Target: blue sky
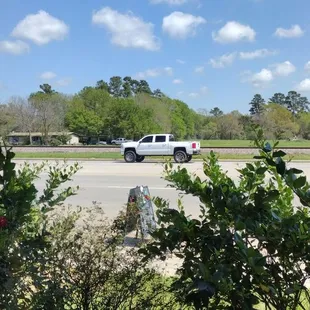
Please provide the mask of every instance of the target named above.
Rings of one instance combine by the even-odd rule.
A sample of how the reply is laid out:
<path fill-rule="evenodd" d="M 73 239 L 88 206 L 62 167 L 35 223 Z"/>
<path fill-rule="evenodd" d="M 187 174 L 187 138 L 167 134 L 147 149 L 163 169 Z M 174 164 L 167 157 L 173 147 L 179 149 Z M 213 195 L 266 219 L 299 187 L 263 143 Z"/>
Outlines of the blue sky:
<path fill-rule="evenodd" d="M 129 76 L 147 80 L 153 89 L 159 88 L 169 96 L 181 99 L 195 109 L 201 108 L 208 109 L 218 106 L 226 112 L 237 109 L 243 112 L 248 111 L 248 104 L 255 93 L 260 93 L 267 99 L 275 92 L 287 92 L 294 89 L 306 96 L 310 96 L 310 22 L 309 18 L 310 0 L 111 0 L 73 1 L 45 0 L 0 0 L 0 101 L 4 102 L 14 95 L 25 96 L 38 89 L 39 84 L 50 83 L 56 90 L 66 93 L 73 94 L 86 85 L 91 86 L 101 79 L 108 80 L 112 75 Z"/>

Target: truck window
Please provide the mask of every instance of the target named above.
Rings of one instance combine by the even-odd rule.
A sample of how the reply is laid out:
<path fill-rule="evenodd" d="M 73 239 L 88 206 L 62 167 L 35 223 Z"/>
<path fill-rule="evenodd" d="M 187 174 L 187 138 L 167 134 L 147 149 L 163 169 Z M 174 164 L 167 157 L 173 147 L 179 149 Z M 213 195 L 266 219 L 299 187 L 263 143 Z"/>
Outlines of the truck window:
<path fill-rule="evenodd" d="M 166 136 L 156 136 L 155 138 L 155 142 L 159 143 L 166 142 Z"/>
<path fill-rule="evenodd" d="M 169 141 L 176 141 L 174 136 L 172 135 L 169 136 Z"/>
<path fill-rule="evenodd" d="M 148 136 L 144 138 L 141 142 L 142 143 L 151 143 L 153 140 L 153 136 Z"/>

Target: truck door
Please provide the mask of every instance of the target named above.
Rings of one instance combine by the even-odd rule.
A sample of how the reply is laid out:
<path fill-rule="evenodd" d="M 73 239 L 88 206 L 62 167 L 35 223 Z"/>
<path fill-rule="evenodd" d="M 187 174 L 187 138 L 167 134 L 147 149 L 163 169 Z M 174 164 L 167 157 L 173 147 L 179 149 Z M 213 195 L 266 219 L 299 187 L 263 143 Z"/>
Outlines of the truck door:
<path fill-rule="evenodd" d="M 155 138 L 154 142 L 152 146 L 152 153 L 154 153 L 154 155 L 159 155 L 157 156 L 164 155 L 168 155 L 169 145 L 168 146 L 167 136 L 165 135 L 156 135 Z"/>
<path fill-rule="evenodd" d="M 137 149 L 137 154 L 142 155 L 153 155 L 152 153 L 152 149 L 153 135 L 149 136 L 147 136 L 142 139 L 138 145 L 136 151 Z"/>

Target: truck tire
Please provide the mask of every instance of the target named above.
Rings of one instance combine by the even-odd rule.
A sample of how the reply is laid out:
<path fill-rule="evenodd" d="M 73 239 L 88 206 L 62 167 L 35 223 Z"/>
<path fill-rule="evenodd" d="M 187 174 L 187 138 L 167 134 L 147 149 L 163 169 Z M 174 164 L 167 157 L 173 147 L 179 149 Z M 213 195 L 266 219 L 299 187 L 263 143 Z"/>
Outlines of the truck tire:
<path fill-rule="evenodd" d="M 136 162 L 143 162 L 145 158 L 145 156 L 139 156 L 139 154 L 136 158 Z"/>
<path fill-rule="evenodd" d="M 192 159 L 192 155 L 187 155 L 187 159 L 186 162 L 190 162 Z"/>
<path fill-rule="evenodd" d="M 174 159 L 176 163 L 182 163 L 186 162 L 188 157 L 187 158 L 187 154 L 183 151 L 179 150 L 175 152 L 174 155 Z"/>
<path fill-rule="evenodd" d="M 126 151 L 124 155 L 124 158 L 127 163 L 134 163 L 136 160 L 137 156 L 135 152 L 131 150 L 130 151 Z"/>

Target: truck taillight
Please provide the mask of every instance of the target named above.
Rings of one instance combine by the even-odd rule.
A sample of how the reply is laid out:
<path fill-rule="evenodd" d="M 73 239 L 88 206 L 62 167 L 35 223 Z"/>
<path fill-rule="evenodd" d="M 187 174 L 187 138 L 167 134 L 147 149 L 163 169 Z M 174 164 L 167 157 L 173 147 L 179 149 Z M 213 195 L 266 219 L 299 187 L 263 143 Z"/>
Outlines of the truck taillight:
<path fill-rule="evenodd" d="M 196 143 L 192 143 L 192 148 L 195 149 L 196 147 Z"/>

